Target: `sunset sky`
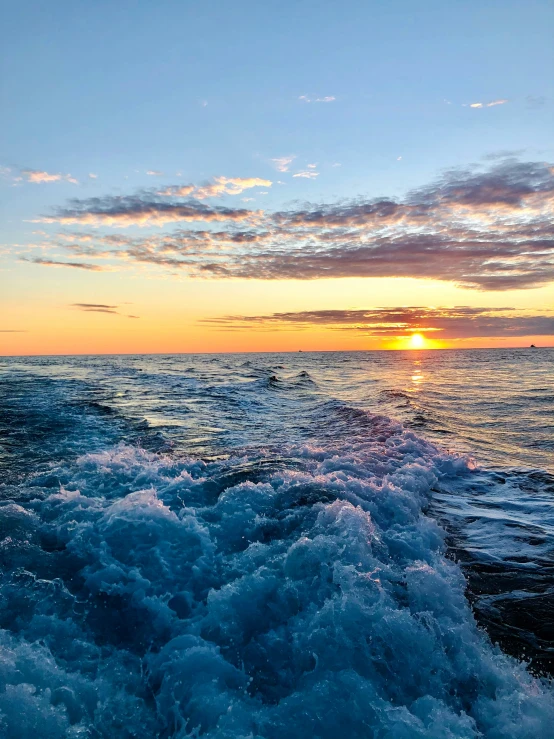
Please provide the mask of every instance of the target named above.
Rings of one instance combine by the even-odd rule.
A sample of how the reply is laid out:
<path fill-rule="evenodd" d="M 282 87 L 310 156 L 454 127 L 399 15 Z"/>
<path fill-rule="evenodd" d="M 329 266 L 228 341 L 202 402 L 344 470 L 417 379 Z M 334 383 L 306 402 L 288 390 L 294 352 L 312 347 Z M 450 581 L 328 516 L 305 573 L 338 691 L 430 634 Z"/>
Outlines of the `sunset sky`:
<path fill-rule="evenodd" d="M 549 1 L 367 2 L 222 2 L 67 0 L 50 3 L 25 1 L 7 5 L 2 12 L 2 142 L 0 152 L 0 354 L 144 353 L 405 348 L 421 344 L 428 348 L 554 345 L 554 123 L 553 56 L 554 6 Z"/>

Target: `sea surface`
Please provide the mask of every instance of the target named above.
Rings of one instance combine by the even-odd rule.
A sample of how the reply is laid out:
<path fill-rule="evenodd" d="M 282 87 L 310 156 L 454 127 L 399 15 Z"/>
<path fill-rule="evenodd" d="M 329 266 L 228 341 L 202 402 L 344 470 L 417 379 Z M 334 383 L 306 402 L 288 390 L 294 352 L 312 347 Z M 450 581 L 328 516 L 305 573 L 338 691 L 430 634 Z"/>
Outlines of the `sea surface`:
<path fill-rule="evenodd" d="M 205 355 L 0 358 L 0 737 L 8 739 L 116 738 L 321 739 L 552 739 L 554 731 L 554 513 L 554 349 Z"/>

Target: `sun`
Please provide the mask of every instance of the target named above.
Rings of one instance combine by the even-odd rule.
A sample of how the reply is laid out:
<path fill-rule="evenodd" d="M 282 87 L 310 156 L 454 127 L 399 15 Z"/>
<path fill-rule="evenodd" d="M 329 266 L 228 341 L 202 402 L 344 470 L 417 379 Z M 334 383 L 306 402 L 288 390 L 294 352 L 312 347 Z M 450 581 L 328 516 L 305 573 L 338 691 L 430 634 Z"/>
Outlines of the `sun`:
<path fill-rule="evenodd" d="M 409 347 L 412 349 L 420 349 L 425 347 L 425 341 L 424 336 L 418 333 L 414 333 L 410 338 L 409 343 Z"/>

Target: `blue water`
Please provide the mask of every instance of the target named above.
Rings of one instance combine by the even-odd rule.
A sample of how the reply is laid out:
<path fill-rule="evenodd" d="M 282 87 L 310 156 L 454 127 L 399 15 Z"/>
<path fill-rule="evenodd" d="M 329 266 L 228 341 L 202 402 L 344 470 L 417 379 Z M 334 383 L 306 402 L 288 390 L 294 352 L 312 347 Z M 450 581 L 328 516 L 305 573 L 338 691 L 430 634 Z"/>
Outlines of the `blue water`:
<path fill-rule="evenodd" d="M 21 358 L 0 359 L 0 715 L 0 737 L 184 738 L 275 739 L 303 737 L 384 739 L 551 738 L 554 721 L 554 692 L 546 676 L 552 672 L 553 625 L 554 477 L 554 350 L 526 350 Z"/>

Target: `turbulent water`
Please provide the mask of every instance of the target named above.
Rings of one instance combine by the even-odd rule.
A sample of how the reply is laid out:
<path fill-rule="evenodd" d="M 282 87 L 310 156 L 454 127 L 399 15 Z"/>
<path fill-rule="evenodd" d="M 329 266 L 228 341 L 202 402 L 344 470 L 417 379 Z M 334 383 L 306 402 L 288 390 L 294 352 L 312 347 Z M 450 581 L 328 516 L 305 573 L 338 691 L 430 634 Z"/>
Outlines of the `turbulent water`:
<path fill-rule="evenodd" d="M 279 739 L 307 737 L 358 739 L 544 739 L 553 737 L 554 692 L 546 676 L 554 670 L 554 553 L 554 350 L 526 350 L 21 358 L 0 359 L 0 736 L 8 738 L 161 738 Z"/>

